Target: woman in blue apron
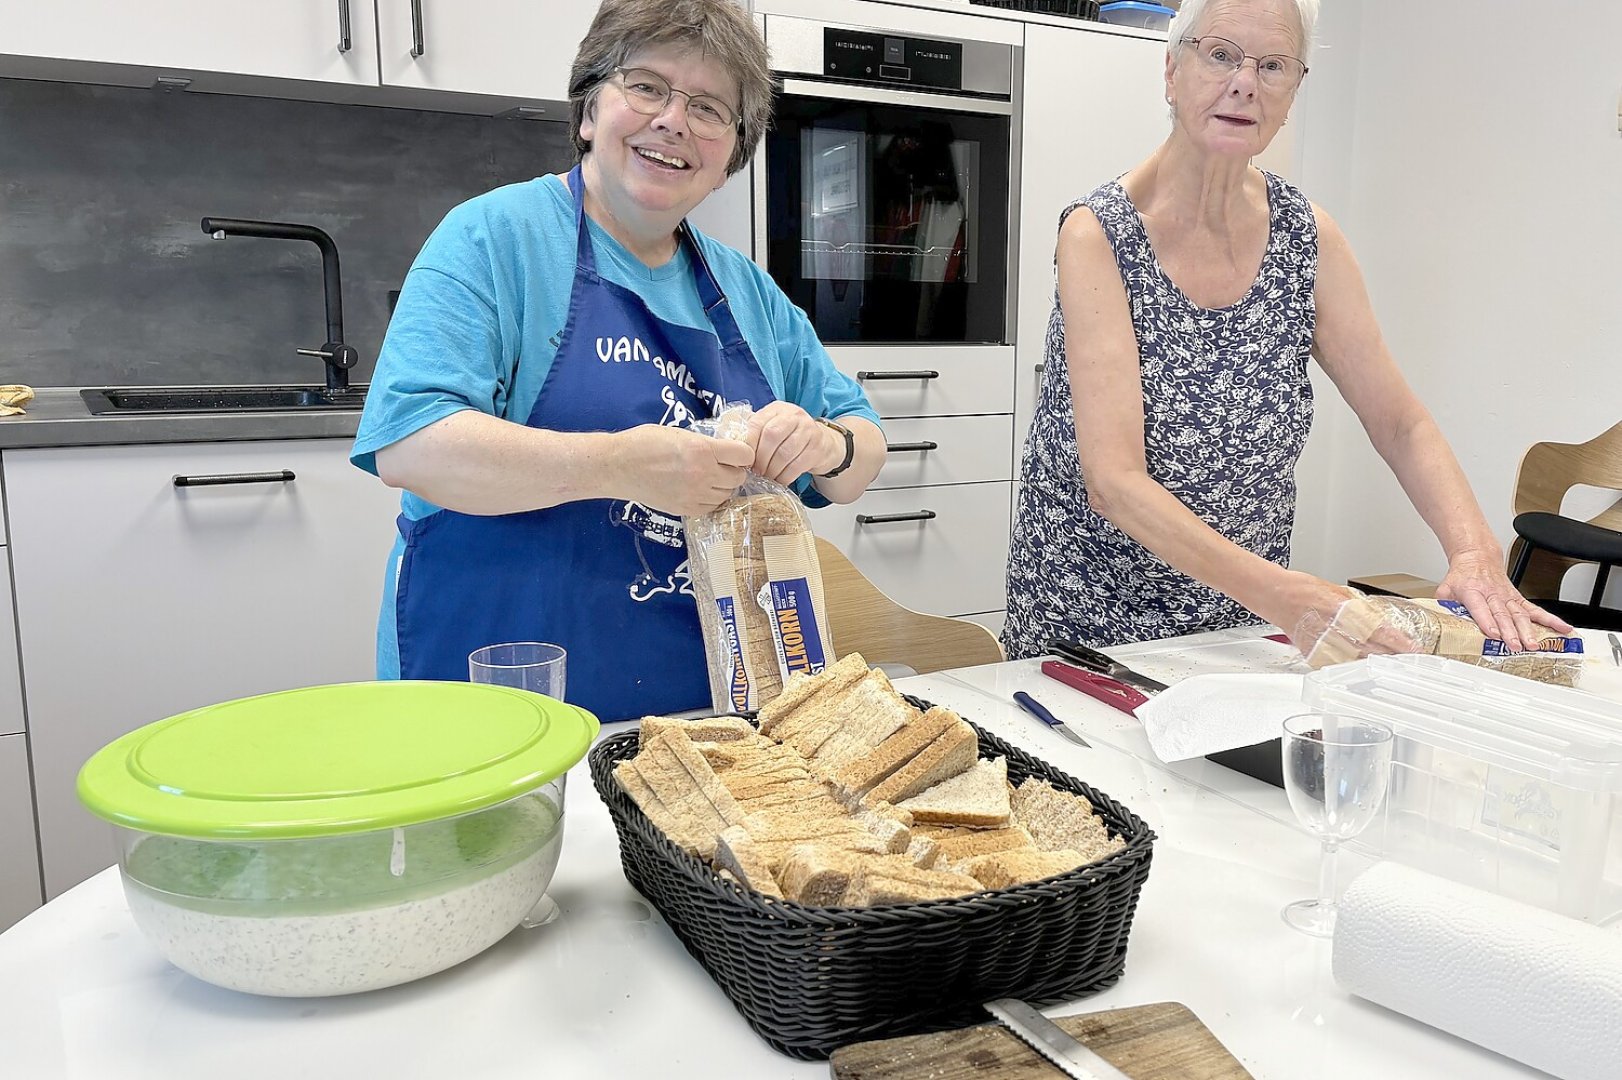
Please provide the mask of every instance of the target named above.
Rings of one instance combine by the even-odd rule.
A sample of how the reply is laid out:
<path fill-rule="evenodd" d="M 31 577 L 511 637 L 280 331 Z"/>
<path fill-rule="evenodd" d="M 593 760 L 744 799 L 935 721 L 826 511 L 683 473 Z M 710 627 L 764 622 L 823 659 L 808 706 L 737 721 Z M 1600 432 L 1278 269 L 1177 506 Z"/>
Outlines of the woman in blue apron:
<path fill-rule="evenodd" d="M 368 396 L 351 460 L 404 490 L 398 539 L 388 561 L 378 640 L 379 678 L 465 679 L 471 650 L 504 641 L 548 640 L 568 649 L 568 698 L 608 721 L 706 706 L 710 694 L 681 518 L 719 506 L 751 471 L 795 487 L 808 505 L 854 501 L 878 472 L 885 451 L 876 416 L 855 382 L 836 370 L 805 317 L 752 261 L 687 226 L 685 215 L 747 162 L 769 119 L 771 85 L 763 42 L 747 15 L 729 0 L 607 0 L 582 43 L 571 77 L 571 133 L 581 161 L 571 172 L 498 189 L 454 209 L 431 236 L 406 278 Z M 688 430 L 688 423 L 739 401 L 756 410 L 748 442 L 719 441 Z"/>

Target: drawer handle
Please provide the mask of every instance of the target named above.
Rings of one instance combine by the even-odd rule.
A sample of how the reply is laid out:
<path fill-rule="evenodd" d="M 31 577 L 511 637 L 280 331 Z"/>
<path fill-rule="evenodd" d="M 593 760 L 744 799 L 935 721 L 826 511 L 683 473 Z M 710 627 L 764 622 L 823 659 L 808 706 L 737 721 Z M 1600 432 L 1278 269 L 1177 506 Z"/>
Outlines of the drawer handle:
<path fill-rule="evenodd" d="M 345 54 L 352 49 L 351 15 L 349 0 L 339 0 L 338 8 L 339 24 L 339 36 L 338 51 Z"/>
<path fill-rule="evenodd" d="M 270 472 L 200 475 L 192 476 L 176 474 L 173 478 L 173 486 L 178 487 L 207 486 L 265 483 L 285 483 L 294 481 L 296 477 L 292 470 L 284 470 Z"/>
<path fill-rule="evenodd" d="M 861 525 L 934 520 L 938 515 L 934 511 L 926 509 L 908 513 L 871 515 L 865 514 L 856 514 L 856 522 Z"/>
<path fill-rule="evenodd" d="M 911 452 L 927 452 L 939 449 L 938 443 L 931 441 L 917 441 L 919 442 L 887 443 L 886 448 L 888 453 Z"/>
<path fill-rule="evenodd" d="M 940 378 L 940 372 L 933 370 L 873 371 L 859 371 L 855 374 L 859 381 L 929 380 Z"/>
<path fill-rule="evenodd" d="M 413 43 L 410 53 L 413 58 L 420 58 L 425 55 L 424 30 L 424 21 L 421 0 L 411 0 L 410 8 Z"/>

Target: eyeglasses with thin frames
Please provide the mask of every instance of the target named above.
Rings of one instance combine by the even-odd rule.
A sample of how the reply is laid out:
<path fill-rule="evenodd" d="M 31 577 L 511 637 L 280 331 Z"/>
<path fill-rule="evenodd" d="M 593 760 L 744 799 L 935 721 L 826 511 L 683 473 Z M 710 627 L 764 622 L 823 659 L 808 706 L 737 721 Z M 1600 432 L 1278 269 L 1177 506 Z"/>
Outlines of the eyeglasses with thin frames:
<path fill-rule="evenodd" d="M 1286 54 L 1273 54 L 1257 57 L 1248 56 L 1238 44 L 1219 36 L 1183 37 L 1179 43 L 1194 47 L 1209 72 L 1227 79 L 1241 69 L 1247 59 L 1254 60 L 1258 81 L 1269 90 L 1286 91 L 1298 86 L 1308 71 L 1308 66 L 1299 58 Z"/>
<path fill-rule="evenodd" d="M 648 69 L 616 67 L 615 72 L 619 79 L 619 85 L 626 102 L 633 110 L 643 115 L 656 116 L 665 110 L 674 95 L 679 94 L 686 98 L 685 113 L 693 135 L 710 141 L 719 138 L 740 123 L 737 112 L 723 101 L 711 95 L 695 94 L 675 88 L 662 76 Z"/>

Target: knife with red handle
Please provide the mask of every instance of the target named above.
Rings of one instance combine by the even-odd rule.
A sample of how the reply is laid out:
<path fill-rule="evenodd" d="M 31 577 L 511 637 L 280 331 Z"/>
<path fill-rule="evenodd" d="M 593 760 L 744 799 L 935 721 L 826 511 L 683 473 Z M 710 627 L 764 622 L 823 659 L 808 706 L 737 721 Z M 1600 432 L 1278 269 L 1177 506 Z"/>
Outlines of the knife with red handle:
<path fill-rule="evenodd" d="M 1041 666 L 1041 673 L 1134 717 L 1136 708 L 1148 701 L 1148 697 L 1137 689 L 1108 676 L 1085 670 L 1057 660 L 1044 660 Z"/>

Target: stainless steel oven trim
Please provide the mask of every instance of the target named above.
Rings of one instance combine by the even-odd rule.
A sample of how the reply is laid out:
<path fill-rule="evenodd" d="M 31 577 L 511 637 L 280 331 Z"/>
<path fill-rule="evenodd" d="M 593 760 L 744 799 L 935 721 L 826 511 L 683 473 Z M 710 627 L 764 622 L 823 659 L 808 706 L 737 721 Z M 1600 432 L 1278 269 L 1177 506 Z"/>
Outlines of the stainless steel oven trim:
<path fill-rule="evenodd" d="M 960 113 L 1012 116 L 1015 108 L 1011 102 L 916 91 L 907 91 L 853 84 L 828 83 L 786 78 L 781 82 L 784 95 L 897 106 L 901 107 L 942 110 Z"/>
<path fill-rule="evenodd" d="M 1012 52 L 1017 50 L 1015 45 L 947 35 L 918 33 L 889 26 L 851 24 L 768 14 L 760 17 L 771 50 L 773 70 L 782 75 L 823 75 L 824 28 L 845 29 L 862 32 L 951 41 L 963 47 L 962 90 L 969 93 L 997 95 L 1006 99 L 1012 96 L 1016 85 Z"/>

